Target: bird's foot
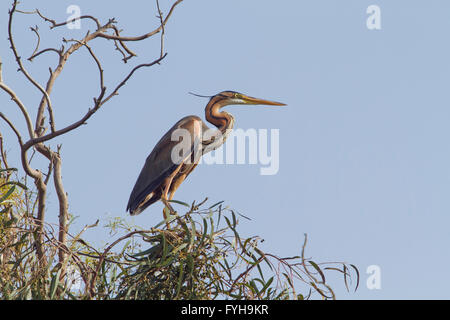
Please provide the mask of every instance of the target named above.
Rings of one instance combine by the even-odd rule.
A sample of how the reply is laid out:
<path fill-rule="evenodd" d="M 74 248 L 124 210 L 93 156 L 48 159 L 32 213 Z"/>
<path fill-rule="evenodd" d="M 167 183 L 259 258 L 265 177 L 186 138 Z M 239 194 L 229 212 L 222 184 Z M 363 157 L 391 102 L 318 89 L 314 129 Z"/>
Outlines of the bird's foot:
<path fill-rule="evenodd" d="M 166 225 L 169 230 L 170 228 L 170 222 L 174 220 L 178 215 L 176 211 L 170 206 L 166 206 L 165 208 L 164 206 L 163 213 L 164 218 L 166 221 Z"/>
<path fill-rule="evenodd" d="M 165 207 L 163 210 L 164 215 L 166 218 L 172 215 L 177 215 L 177 213 L 173 208 L 169 207 Z"/>

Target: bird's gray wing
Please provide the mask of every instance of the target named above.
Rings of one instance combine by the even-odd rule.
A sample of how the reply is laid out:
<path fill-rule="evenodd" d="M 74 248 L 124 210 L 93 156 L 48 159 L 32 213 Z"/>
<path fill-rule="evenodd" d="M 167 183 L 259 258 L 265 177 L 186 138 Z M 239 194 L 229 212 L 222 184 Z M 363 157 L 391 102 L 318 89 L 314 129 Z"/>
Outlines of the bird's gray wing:
<path fill-rule="evenodd" d="M 148 197 L 153 192 L 158 191 L 165 179 L 173 173 L 180 164 L 181 160 L 174 162 L 172 158 L 172 150 L 182 147 L 189 150 L 182 157 L 189 158 L 196 147 L 198 139 L 198 130 L 193 130 L 203 123 L 201 119 L 195 116 L 189 116 L 182 119 L 178 122 L 161 138 L 147 158 L 132 191 L 128 202 L 127 209 L 132 215 L 142 212 L 145 208 L 160 199 L 157 197 Z M 172 141 L 173 138 L 180 137 L 173 133 L 178 129 L 184 129 L 186 133 L 190 133 L 190 139 L 183 141 L 183 145 L 180 145 L 181 140 Z"/>

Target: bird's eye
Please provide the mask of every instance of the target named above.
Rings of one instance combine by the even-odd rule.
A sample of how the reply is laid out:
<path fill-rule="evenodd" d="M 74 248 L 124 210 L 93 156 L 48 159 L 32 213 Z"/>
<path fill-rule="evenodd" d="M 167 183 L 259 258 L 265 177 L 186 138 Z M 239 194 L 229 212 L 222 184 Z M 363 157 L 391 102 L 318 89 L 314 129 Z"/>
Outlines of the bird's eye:
<path fill-rule="evenodd" d="M 239 93 L 234 93 L 234 98 L 239 98 Z"/>

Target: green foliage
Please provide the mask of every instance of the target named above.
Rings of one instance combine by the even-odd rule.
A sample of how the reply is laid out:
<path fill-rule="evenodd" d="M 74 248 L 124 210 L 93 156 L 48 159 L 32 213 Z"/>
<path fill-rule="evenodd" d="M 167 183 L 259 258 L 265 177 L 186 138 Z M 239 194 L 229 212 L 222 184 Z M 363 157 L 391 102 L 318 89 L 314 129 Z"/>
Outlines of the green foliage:
<path fill-rule="evenodd" d="M 359 278 L 356 267 L 342 263 L 318 263 L 305 257 L 306 237 L 303 246 L 299 246 L 299 255 L 283 258 L 263 251 L 260 238 L 255 236 L 243 238 L 238 231 L 240 216 L 221 202 L 207 208 L 205 203 L 186 205 L 186 214 L 173 216 L 150 229 L 146 230 L 128 225 L 121 219 L 115 218 L 103 227 L 110 231 L 110 237 L 117 239 L 99 249 L 87 242 L 82 236 L 86 230 L 100 228 L 97 222 L 84 228 L 77 235 L 71 235 L 65 250 L 68 256 L 66 269 L 57 264 L 57 254 L 60 247 L 52 225 L 45 224 L 45 246 L 47 261 L 37 261 L 35 241 L 36 237 L 33 216 L 24 204 L 24 198 L 33 196 L 23 189 L 20 193 L 14 188 L 22 184 L 1 181 L 0 226 L 1 239 L 0 246 L 0 299 L 225 299 L 307 299 L 312 298 L 335 299 L 335 294 L 327 282 L 328 273 L 341 274 L 348 291 L 351 278 L 350 271 Z"/>
<path fill-rule="evenodd" d="M 138 253 L 125 255 L 126 267 L 121 269 L 117 298 L 122 299 L 205 299 L 297 299 L 311 296 L 314 292 L 324 298 L 334 298 L 334 292 L 326 282 L 324 272 L 317 263 L 304 259 L 304 246 L 301 255 L 287 258 L 281 258 L 273 254 L 263 252 L 260 248 L 261 239 L 257 237 L 242 238 L 238 232 L 238 218 L 235 212 L 218 205 L 205 209 L 200 209 L 194 205 L 183 217 L 177 217 L 172 221 L 177 225 L 169 229 L 154 229 L 137 233 L 142 240 L 149 243 L 149 248 Z M 307 295 L 296 292 L 303 289 Z M 343 269 L 334 268 L 342 273 Z"/>

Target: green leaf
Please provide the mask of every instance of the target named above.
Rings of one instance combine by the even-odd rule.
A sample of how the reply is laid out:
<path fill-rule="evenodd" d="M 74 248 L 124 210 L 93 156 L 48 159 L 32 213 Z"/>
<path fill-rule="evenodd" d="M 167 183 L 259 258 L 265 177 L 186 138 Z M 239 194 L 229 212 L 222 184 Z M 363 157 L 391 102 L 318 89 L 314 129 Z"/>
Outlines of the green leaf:
<path fill-rule="evenodd" d="M 164 224 L 165 224 L 169 223 L 177 218 L 177 216 L 175 215 L 170 215 L 166 218 L 168 219 L 165 219 L 157 224 L 154 228 L 157 228 L 163 225 Z M 166 209 L 165 207 L 164 210 Z"/>
<path fill-rule="evenodd" d="M 173 250 L 172 251 L 173 256 L 175 254 L 179 251 L 185 248 L 188 244 L 189 243 L 183 243 L 177 247 Z"/>
<path fill-rule="evenodd" d="M 190 247 L 191 249 L 194 243 L 195 237 L 196 239 L 196 233 L 197 235 L 195 223 L 192 219 L 191 221 L 191 231 L 190 229 L 191 235 L 189 243 L 190 241 L 189 245 L 190 243 Z"/>
<path fill-rule="evenodd" d="M 62 268 L 60 268 L 57 272 L 52 278 L 50 288 L 50 298 L 51 300 L 54 299 L 54 296 L 59 283 L 59 279 Z"/>
<path fill-rule="evenodd" d="M 162 260 L 159 264 L 158 263 L 156 267 L 158 268 L 162 268 L 167 266 L 171 264 L 175 261 L 175 257 L 169 257 L 168 259 Z"/>
<path fill-rule="evenodd" d="M 310 260 L 309 263 L 317 270 L 320 275 L 322 279 L 321 283 L 325 283 L 325 278 L 324 274 L 320 268 L 314 261 Z"/>
<path fill-rule="evenodd" d="M 209 210 L 223 203 L 225 201 L 221 201 L 219 202 L 218 202 L 208 208 L 208 210 Z"/>
<path fill-rule="evenodd" d="M 181 289 L 184 278 L 184 272 L 183 263 L 180 263 L 179 270 L 178 282 L 177 285 L 176 296 L 177 298 L 179 294 Z"/>
<path fill-rule="evenodd" d="M 148 256 L 160 250 L 161 250 L 161 245 L 159 242 L 158 244 L 148 249 L 141 252 L 139 252 L 133 255 L 128 255 L 134 258 L 136 258 L 142 256 Z"/>
<path fill-rule="evenodd" d="M 249 283 L 251 289 L 253 293 L 258 294 L 259 292 L 259 291 L 254 279 L 252 279 Z"/>
<path fill-rule="evenodd" d="M 293 284 L 291 279 L 284 271 L 282 274 L 288 282 L 291 288 L 293 288 Z"/>
<path fill-rule="evenodd" d="M 273 268 L 270 262 L 266 256 L 261 250 L 256 247 L 253 249 L 262 257 L 263 257 L 264 260 L 269 267 L 272 272 L 273 270 Z"/>
<path fill-rule="evenodd" d="M 189 208 L 191 207 L 190 205 L 184 202 L 176 200 L 169 200 L 169 202 L 175 203 L 185 206 Z"/>
<path fill-rule="evenodd" d="M 262 293 L 264 293 L 269 287 L 273 281 L 274 280 L 274 276 L 273 276 L 264 284 L 263 288 L 259 291 Z"/>
<path fill-rule="evenodd" d="M 4 202 L 4 200 L 6 200 L 14 191 L 16 187 L 14 184 L 1 198 L 0 196 L 0 204 Z"/>
<path fill-rule="evenodd" d="M 162 254 L 161 261 L 164 261 L 165 260 L 168 253 L 168 247 L 166 238 L 164 233 L 162 233 L 163 242 L 162 243 Z"/>
<path fill-rule="evenodd" d="M 202 219 L 203 223 L 203 229 L 202 236 L 200 240 L 199 242 L 198 240 L 197 250 L 202 247 L 206 238 L 208 229 L 208 224 L 206 219 L 204 218 Z"/>
<path fill-rule="evenodd" d="M 234 211 L 231 211 L 232 215 L 233 223 L 233 228 L 235 228 L 237 224 L 236 213 L 235 215 Z"/>
<path fill-rule="evenodd" d="M 355 293 L 358 288 L 360 279 L 360 277 L 359 270 L 358 269 L 355 265 L 351 264 L 350 265 L 355 271 L 357 275 L 357 284 L 355 288 Z"/>
<path fill-rule="evenodd" d="M 314 282 L 310 282 L 310 284 L 320 295 L 326 299 L 331 298 L 333 297 L 331 295 L 331 297 L 326 295 Z"/>
<path fill-rule="evenodd" d="M 187 258 L 187 264 L 190 276 L 192 277 L 192 276 L 194 269 L 194 260 L 192 256 L 193 255 L 188 255 Z"/>
<path fill-rule="evenodd" d="M 348 274 L 347 272 L 347 268 L 345 264 L 343 264 L 344 281 L 344 283 L 346 287 L 347 291 L 349 291 L 348 283 L 347 278 Z"/>
<path fill-rule="evenodd" d="M 19 182 L 13 181 L 9 181 L 5 183 L 0 186 L 0 188 L 1 188 L 7 185 L 15 185 L 20 187 L 25 190 L 29 189 L 23 184 Z"/>

